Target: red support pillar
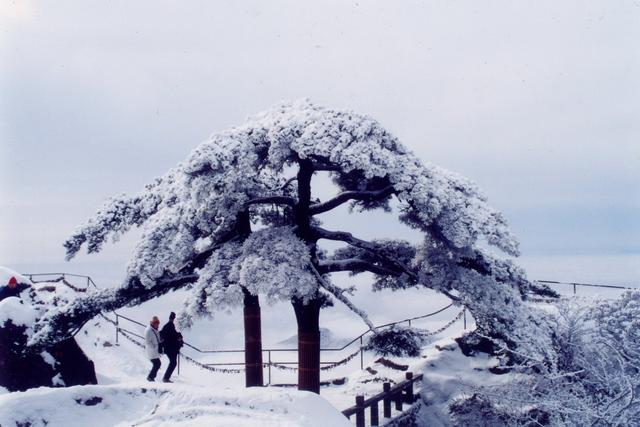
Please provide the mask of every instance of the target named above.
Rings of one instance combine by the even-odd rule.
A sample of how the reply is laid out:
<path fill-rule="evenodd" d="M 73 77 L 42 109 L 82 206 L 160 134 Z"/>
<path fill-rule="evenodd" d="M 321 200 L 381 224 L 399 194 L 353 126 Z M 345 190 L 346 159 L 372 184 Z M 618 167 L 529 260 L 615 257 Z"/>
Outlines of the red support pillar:
<path fill-rule="evenodd" d="M 298 326 L 298 389 L 320 393 L 320 346 L 319 313 L 321 303 L 319 299 L 314 299 L 305 304 L 301 300 L 294 299 L 293 304 L 296 315 Z"/>

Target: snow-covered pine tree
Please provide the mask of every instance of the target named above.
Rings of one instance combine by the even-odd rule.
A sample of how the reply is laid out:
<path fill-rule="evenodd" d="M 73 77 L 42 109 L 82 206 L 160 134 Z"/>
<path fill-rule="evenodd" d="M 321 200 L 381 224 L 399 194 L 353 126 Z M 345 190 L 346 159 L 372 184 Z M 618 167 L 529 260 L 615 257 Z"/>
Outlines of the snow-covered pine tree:
<path fill-rule="evenodd" d="M 518 256 L 518 246 L 502 215 L 488 206 L 478 188 L 463 177 L 432 165 L 424 165 L 375 120 L 353 112 L 324 108 L 305 101 L 281 104 L 246 121 L 244 125 L 216 134 L 196 148 L 187 159 L 134 197 L 123 196 L 109 201 L 65 243 L 70 258 L 86 243 L 89 252 L 98 252 L 109 236 L 116 237 L 133 226 L 142 226 L 144 231 L 128 266 L 128 277 L 122 287 L 90 295 L 41 318 L 31 345 L 65 338 L 98 312 L 141 302 L 181 287 L 192 289 L 181 317 L 183 324 L 225 306 L 242 304 L 245 296 L 265 295 L 269 300 L 291 300 L 297 318 L 299 345 L 299 389 L 319 392 L 319 309 L 332 297 L 346 304 L 372 327 L 365 314 L 350 302 L 347 290 L 331 283 L 331 273 L 345 271 L 353 273 L 372 272 L 375 278 L 374 288 L 403 288 L 420 285 L 443 292 L 457 304 L 465 304 L 478 322 L 477 334 L 509 349 L 527 345 L 526 354 L 546 357 L 548 334 L 538 331 L 545 323 L 522 302 L 530 291 L 539 291 L 510 260 L 493 257 L 478 245 L 483 241 L 511 256 Z M 317 217 L 347 203 L 357 210 L 388 209 L 392 198 L 397 200 L 399 220 L 423 235 L 420 246 L 398 240 L 362 240 L 346 230 L 324 229 Z M 327 172 L 340 191 L 334 198 L 322 201 L 311 198 L 314 175 Z M 340 241 L 346 246 L 330 254 L 320 248 L 322 240 Z M 248 219 L 263 227 L 248 234 L 240 224 Z"/>

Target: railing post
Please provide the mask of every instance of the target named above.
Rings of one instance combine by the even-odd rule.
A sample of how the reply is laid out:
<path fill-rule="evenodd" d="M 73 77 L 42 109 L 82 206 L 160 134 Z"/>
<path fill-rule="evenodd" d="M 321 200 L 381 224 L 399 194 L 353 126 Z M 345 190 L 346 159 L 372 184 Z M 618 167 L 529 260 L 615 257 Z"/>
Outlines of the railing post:
<path fill-rule="evenodd" d="M 271 366 L 272 362 L 271 357 L 271 350 L 269 350 L 268 353 L 268 384 L 271 385 Z"/>
<path fill-rule="evenodd" d="M 116 337 L 115 341 L 117 345 L 118 344 L 119 326 L 119 317 L 117 313 L 114 313 L 116 317 Z"/>
<path fill-rule="evenodd" d="M 180 375 L 180 357 L 181 353 L 179 352 L 177 356 L 177 374 Z"/>
<path fill-rule="evenodd" d="M 414 400 L 414 393 L 413 378 L 413 374 L 412 372 L 408 372 L 405 374 L 406 378 L 406 380 L 410 382 L 407 386 L 406 391 L 406 399 L 407 403 L 412 404 Z"/>
<path fill-rule="evenodd" d="M 404 398 L 403 394 L 403 390 L 401 389 L 396 393 L 394 397 L 395 405 L 395 409 L 398 411 L 402 411 L 403 403 L 403 398 Z"/>
<path fill-rule="evenodd" d="M 370 409 L 370 416 L 371 426 L 379 426 L 378 402 L 375 402 L 371 404 Z"/>
<path fill-rule="evenodd" d="M 411 319 L 409 319 L 408 322 L 408 326 L 411 327 Z"/>
<path fill-rule="evenodd" d="M 360 337 L 360 360 L 361 370 L 365 369 L 363 367 L 363 339 L 361 335 Z"/>
<path fill-rule="evenodd" d="M 364 396 L 360 395 L 355 396 L 356 408 L 356 427 L 364 427 L 365 425 L 365 417 L 364 400 Z"/>
<path fill-rule="evenodd" d="M 391 386 L 391 384 L 387 382 L 386 382 L 384 383 L 383 384 L 383 390 L 385 394 L 384 398 L 383 399 L 383 415 L 386 419 L 391 417 L 391 399 L 389 395 L 388 394 L 390 390 Z"/>
<path fill-rule="evenodd" d="M 573 290 L 574 296 L 577 292 L 577 288 L 575 283 L 573 283 Z"/>
<path fill-rule="evenodd" d="M 467 328 L 466 310 L 466 307 L 464 307 L 463 310 L 463 327 L 465 331 Z"/>

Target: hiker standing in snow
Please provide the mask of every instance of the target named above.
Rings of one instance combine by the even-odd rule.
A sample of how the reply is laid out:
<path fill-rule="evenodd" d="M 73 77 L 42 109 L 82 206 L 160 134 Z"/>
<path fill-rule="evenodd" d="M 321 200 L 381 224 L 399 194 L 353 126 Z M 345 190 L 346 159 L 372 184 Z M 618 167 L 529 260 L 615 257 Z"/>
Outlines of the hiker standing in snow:
<path fill-rule="evenodd" d="M 161 340 L 158 334 L 158 328 L 160 324 L 159 318 L 157 316 L 153 316 L 148 327 L 145 330 L 145 347 L 148 358 L 152 361 L 152 368 L 147 377 L 147 381 L 154 381 L 161 364 L 160 357 L 160 346 Z"/>
<path fill-rule="evenodd" d="M 160 336 L 162 341 L 164 353 L 166 354 L 169 360 L 169 364 L 163 376 L 163 382 L 172 382 L 170 378 L 177 364 L 177 359 L 180 349 L 183 344 L 182 339 L 182 335 L 176 331 L 174 323 L 173 323 L 176 316 L 174 312 L 171 312 L 169 316 L 169 321 L 165 324 L 160 332 Z"/>
<path fill-rule="evenodd" d="M 6 298 L 14 296 L 18 297 L 21 292 L 29 286 L 25 284 L 18 284 L 16 277 L 11 277 L 8 282 L 6 286 L 2 286 L 0 289 L 0 302 Z"/>

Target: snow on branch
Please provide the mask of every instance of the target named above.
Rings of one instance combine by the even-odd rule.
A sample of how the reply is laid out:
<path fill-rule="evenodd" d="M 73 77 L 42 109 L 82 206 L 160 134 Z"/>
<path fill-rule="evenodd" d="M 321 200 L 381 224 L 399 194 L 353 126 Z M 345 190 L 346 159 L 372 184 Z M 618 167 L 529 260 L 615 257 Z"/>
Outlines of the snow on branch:
<path fill-rule="evenodd" d="M 318 266 L 318 270 L 323 274 L 338 272 L 343 271 L 358 272 L 367 271 L 379 275 L 391 275 L 395 276 L 399 274 L 399 271 L 384 267 L 359 258 L 351 258 L 349 259 L 335 259 L 319 260 Z"/>
<path fill-rule="evenodd" d="M 86 223 L 78 228 L 64 243 L 66 251 L 66 259 L 70 261 L 77 253 L 83 244 L 87 242 L 87 253 L 98 253 L 109 236 L 115 241 L 133 226 L 140 226 L 159 210 L 163 204 L 168 205 L 175 203 L 175 185 L 179 175 L 177 169 L 171 169 L 168 173 L 146 186 L 144 191 L 136 195 L 130 196 L 124 194 L 107 200 Z"/>
<path fill-rule="evenodd" d="M 325 202 L 311 205 L 309 210 L 312 215 L 320 214 L 329 211 L 346 202 L 354 200 L 361 201 L 370 201 L 383 199 L 394 193 L 394 189 L 391 185 L 383 189 L 375 191 L 346 191 L 341 193 L 332 199 Z"/>
<path fill-rule="evenodd" d="M 363 240 L 355 237 L 350 232 L 336 231 L 330 231 L 317 226 L 312 228 L 318 239 L 324 238 L 325 239 L 341 241 L 348 243 L 353 246 L 371 252 L 381 260 L 385 261 L 389 264 L 388 268 L 402 272 L 413 278 L 417 278 L 417 273 L 397 258 L 397 257 L 390 253 L 385 253 L 385 246 Z"/>
<path fill-rule="evenodd" d="M 260 197 L 249 200 L 245 202 L 245 206 L 260 204 L 283 204 L 291 206 L 295 205 L 296 201 L 294 198 L 285 196 L 270 196 L 266 197 Z"/>

